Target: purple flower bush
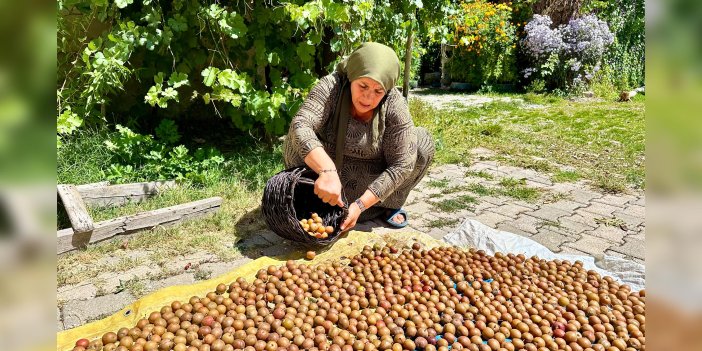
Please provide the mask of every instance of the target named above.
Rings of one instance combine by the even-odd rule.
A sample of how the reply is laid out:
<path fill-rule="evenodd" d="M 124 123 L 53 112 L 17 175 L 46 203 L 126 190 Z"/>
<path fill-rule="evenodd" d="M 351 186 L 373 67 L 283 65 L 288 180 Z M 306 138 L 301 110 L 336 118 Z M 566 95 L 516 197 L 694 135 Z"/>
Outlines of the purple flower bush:
<path fill-rule="evenodd" d="M 556 89 L 577 90 L 585 88 L 600 69 L 600 63 L 609 46 L 614 42 L 614 37 L 607 23 L 599 19 L 594 15 L 588 15 L 572 20 L 566 25 L 552 28 L 552 21 L 548 16 L 534 15 L 533 19 L 525 26 L 526 35 L 521 42 L 522 48 L 533 64 L 522 71 L 524 78 L 539 79 L 543 80 L 549 88 Z"/>

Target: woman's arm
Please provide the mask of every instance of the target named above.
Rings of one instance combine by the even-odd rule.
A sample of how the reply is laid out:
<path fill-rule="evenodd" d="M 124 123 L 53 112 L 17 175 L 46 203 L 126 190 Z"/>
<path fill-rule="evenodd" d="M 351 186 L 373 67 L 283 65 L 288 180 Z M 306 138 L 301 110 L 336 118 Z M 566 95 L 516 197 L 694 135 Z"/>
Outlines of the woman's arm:
<path fill-rule="evenodd" d="M 301 159 L 305 160 L 310 152 L 316 148 L 323 146 L 317 135 L 323 126 L 335 105 L 335 101 L 331 101 L 334 97 L 339 88 L 336 74 L 331 74 L 322 78 L 312 89 L 301 105 L 291 123 L 288 135 L 292 144 L 299 154 Z"/>

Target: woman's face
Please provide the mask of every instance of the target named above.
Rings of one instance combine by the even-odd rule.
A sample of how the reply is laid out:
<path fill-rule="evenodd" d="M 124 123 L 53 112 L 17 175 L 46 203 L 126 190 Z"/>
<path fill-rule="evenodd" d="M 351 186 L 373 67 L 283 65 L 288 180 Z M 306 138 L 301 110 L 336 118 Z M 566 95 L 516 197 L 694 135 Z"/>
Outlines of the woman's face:
<path fill-rule="evenodd" d="M 351 82 L 351 92 L 353 105 L 357 115 L 366 116 L 372 112 L 378 105 L 385 95 L 385 92 L 381 84 L 371 78 L 365 77 L 361 77 Z"/>

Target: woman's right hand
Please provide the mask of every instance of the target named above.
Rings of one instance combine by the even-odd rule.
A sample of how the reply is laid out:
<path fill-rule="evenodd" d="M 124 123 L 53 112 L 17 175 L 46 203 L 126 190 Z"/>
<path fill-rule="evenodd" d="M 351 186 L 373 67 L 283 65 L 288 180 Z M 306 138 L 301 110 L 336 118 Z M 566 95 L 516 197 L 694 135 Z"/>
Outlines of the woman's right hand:
<path fill-rule="evenodd" d="M 324 202 L 334 206 L 345 207 L 341 197 L 342 186 L 338 174 L 335 172 L 323 172 L 325 173 L 320 173 L 318 178 L 315 182 L 314 189 L 314 193 Z"/>

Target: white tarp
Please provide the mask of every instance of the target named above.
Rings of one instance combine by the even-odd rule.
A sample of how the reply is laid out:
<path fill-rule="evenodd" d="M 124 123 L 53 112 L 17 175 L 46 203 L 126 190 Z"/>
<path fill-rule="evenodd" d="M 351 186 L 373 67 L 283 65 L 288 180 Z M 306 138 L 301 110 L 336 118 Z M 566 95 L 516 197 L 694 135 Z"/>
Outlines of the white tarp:
<path fill-rule="evenodd" d="M 596 271 L 603 276 L 610 276 L 621 282 L 629 285 L 634 292 L 645 288 L 645 266 L 641 264 L 621 258 L 607 255 L 600 255 L 590 256 L 554 253 L 542 245 L 526 237 L 511 233 L 494 229 L 472 219 L 466 219 L 458 228 L 443 238 L 445 242 L 458 247 L 474 247 L 482 250 L 491 255 L 497 252 L 517 254 L 521 253 L 528 257 L 535 256 L 548 260 L 558 259 L 573 262 L 577 260 L 581 261 L 586 269 Z"/>

